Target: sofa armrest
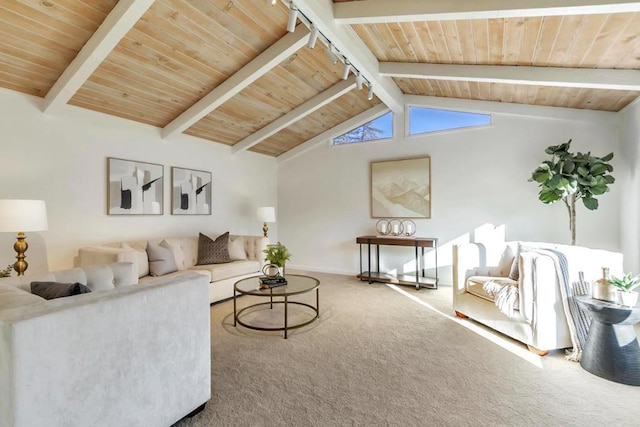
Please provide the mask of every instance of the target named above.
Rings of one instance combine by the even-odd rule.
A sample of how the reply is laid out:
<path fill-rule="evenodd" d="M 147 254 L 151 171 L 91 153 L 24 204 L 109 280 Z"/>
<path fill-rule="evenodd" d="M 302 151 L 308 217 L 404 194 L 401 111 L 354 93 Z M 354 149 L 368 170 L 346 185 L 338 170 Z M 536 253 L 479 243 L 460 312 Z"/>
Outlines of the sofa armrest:
<path fill-rule="evenodd" d="M 0 378 L 8 380 L 0 382 L 0 425 L 28 426 L 43 425 L 80 425 L 103 426 L 126 425 L 171 425 L 210 399 L 211 391 L 210 311 L 208 282 L 205 277 L 196 273 L 186 273 L 169 280 L 58 299 L 0 312 Z"/>
<path fill-rule="evenodd" d="M 466 288 L 466 279 L 471 276 L 477 275 L 477 269 L 480 265 L 480 247 L 476 244 L 469 243 L 465 244 L 453 245 L 453 279 L 454 299 L 457 294 L 464 293 Z"/>

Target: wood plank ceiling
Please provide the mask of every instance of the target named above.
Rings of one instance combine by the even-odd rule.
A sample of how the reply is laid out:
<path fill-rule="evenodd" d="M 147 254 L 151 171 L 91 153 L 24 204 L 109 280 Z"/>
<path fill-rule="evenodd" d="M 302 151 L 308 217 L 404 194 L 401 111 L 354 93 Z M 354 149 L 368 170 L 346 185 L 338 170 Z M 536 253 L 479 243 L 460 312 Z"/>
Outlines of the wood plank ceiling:
<path fill-rule="evenodd" d="M 156 0 L 74 93 L 69 104 L 163 128 L 172 123 L 213 90 L 260 57 L 287 34 L 288 7 L 281 0 L 273 8 L 264 0 Z M 640 69 L 640 13 L 629 13 L 355 24 L 350 26 L 379 62 L 540 67 L 560 67 L 582 69 Z M 0 87 L 44 98 L 117 4 L 117 0 L 13 0 L 0 2 Z M 242 142 L 340 84 L 343 63 L 332 64 L 326 57 L 324 44 L 319 41 L 313 49 L 303 46 L 274 67 L 180 130 L 187 134 L 230 146 Z M 618 111 L 640 95 L 637 90 L 615 90 L 579 87 L 558 87 L 451 79 L 392 77 L 403 94 L 448 97 L 611 111 Z M 267 155 L 278 156 L 382 102 L 376 97 L 369 101 L 365 89 L 349 91 L 309 114 L 262 138 L 247 149 Z"/>

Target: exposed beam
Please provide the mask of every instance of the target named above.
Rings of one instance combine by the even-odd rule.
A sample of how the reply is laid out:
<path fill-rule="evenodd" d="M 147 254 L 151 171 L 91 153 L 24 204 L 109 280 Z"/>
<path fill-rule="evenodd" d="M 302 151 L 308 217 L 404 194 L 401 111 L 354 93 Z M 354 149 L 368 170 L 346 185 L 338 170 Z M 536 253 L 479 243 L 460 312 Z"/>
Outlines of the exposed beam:
<path fill-rule="evenodd" d="M 633 12 L 640 12 L 640 2 L 632 1 L 608 0 L 512 0 L 508 1 L 496 0 L 436 0 L 428 1 L 406 0 L 365 0 L 354 2 L 340 2 L 333 5 L 335 19 L 337 24 L 360 24 L 449 20 L 498 18 L 574 15 Z"/>
<path fill-rule="evenodd" d="M 378 63 L 377 59 L 351 27 L 338 25 L 335 21 L 333 15 L 333 0 L 295 0 L 295 4 L 298 8 L 334 45 L 363 75 L 366 79 L 373 84 L 373 91 L 380 100 L 396 113 L 402 113 L 403 107 L 402 93 L 393 80 L 378 75 Z"/>
<path fill-rule="evenodd" d="M 298 106 L 288 113 L 239 142 L 232 147 L 231 152 L 234 153 L 251 148 L 266 139 L 298 120 L 305 117 L 343 95 L 356 87 L 355 79 L 352 75 L 349 79 L 342 81 L 309 100 Z"/>
<path fill-rule="evenodd" d="M 163 139 L 187 129 L 261 77 L 270 71 L 305 45 L 310 31 L 304 25 L 299 24 L 294 32 L 288 33 L 267 49 L 235 73 L 164 127 L 162 131 Z"/>
<path fill-rule="evenodd" d="M 49 112 L 58 107 L 67 103 L 121 40 L 138 21 L 155 1 L 153 0 L 120 0 L 96 31 L 86 43 L 48 92 L 43 101 L 43 112 Z"/>
<path fill-rule="evenodd" d="M 531 85 L 620 90 L 640 90 L 640 70 L 599 69 L 543 67 L 478 65 L 463 65 L 385 62 L 379 64 L 380 74 L 384 76 L 406 78 L 445 80 Z"/>
<path fill-rule="evenodd" d="M 277 162 L 282 163 L 291 159 L 309 150 L 323 142 L 327 142 L 332 139 L 364 124 L 389 111 L 388 107 L 383 104 L 379 104 L 357 115 L 334 127 L 320 134 L 284 153 L 277 157 Z"/>

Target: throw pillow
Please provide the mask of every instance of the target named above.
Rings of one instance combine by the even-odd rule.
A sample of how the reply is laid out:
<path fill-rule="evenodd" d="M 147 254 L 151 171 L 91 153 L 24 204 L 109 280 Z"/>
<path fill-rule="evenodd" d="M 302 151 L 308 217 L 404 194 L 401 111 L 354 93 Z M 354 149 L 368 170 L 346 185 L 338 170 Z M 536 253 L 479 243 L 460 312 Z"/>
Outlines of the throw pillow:
<path fill-rule="evenodd" d="M 247 255 L 244 246 L 244 241 L 245 243 L 244 237 L 241 236 L 233 238 L 230 238 L 228 245 L 229 258 L 233 261 L 238 260 L 247 260 Z"/>
<path fill-rule="evenodd" d="M 48 300 L 58 298 L 82 294 L 91 292 L 91 290 L 86 286 L 80 283 L 41 282 L 35 281 L 30 284 L 32 294 L 39 296 Z"/>
<path fill-rule="evenodd" d="M 231 262 L 229 255 L 228 245 L 229 239 L 229 232 L 226 232 L 218 237 L 214 240 L 207 236 L 201 233 L 199 234 L 198 249 L 198 259 L 196 265 L 204 265 L 226 263 Z"/>
<path fill-rule="evenodd" d="M 173 251 L 171 247 L 165 239 L 158 245 L 148 242 L 146 250 L 149 261 L 149 271 L 151 276 L 160 276 L 174 272 L 178 270 Z"/>

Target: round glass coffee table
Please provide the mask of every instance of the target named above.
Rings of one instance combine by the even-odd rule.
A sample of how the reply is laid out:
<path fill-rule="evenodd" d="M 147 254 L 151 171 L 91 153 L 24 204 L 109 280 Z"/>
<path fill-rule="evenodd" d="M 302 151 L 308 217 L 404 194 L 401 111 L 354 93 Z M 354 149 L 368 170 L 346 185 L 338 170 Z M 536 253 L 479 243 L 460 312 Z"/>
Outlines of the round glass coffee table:
<path fill-rule="evenodd" d="M 288 330 L 302 327 L 307 325 L 319 318 L 319 280 L 309 276 L 291 274 L 287 274 L 284 278 L 288 281 L 286 285 L 263 289 L 260 288 L 259 276 L 251 277 L 237 281 L 234 285 L 234 326 L 240 325 L 250 329 L 265 331 L 284 331 L 284 338 L 287 340 Z M 249 309 L 264 305 L 268 305 L 271 310 L 274 304 L 284 304 L 284 327 L 263 327 L 243 322 L 239 318 L 242 313 Z M 289 304 L 294 304 L 312 309 L 314 313 L 314 317 L 309 320 L 291 325 L 288 324 L 288 308 Z M 236 300 L 238 295 L 247 295 L 265 298 L 269 298 L 269 302 L 262 302 L 250 305 L 239 310 L 237 310 Z M 313 291 L 314 289 L 316 293 L 316 306 L 298 301 L 290 301 L 289 297 Z M 283 299 L 274 301 L 274 297 L 282 297 Z"/>

